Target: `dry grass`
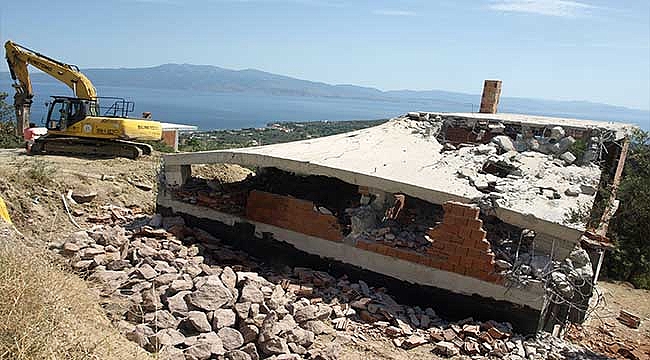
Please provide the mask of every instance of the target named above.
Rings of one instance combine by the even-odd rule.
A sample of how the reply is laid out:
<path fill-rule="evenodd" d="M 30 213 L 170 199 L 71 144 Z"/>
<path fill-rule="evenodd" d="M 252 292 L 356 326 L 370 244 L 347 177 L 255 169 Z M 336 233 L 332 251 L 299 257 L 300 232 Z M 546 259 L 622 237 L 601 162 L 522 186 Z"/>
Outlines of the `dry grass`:
<path fill-rule="evenodd" d="M 67 273 L 49 260 L 45 251 L 27 247 L 7 225 L 0 221 L 0 359 L 69 359 L 73 360 L 88 359 L 152 359 L 146 353 L 120 335 L 110 323 L 99 306 L 97 297 L 90 292 L 83 281 L 75 275 Z"/>

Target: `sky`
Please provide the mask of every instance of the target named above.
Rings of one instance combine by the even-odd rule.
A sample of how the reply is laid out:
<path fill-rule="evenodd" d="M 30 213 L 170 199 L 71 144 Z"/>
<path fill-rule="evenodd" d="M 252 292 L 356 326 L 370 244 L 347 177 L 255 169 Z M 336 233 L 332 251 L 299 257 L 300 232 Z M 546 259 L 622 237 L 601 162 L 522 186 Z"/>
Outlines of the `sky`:
<path fill-rule="evenodd" d="M 27 1 L 0 2 L 0 40 L 9 39 L 59 60 L 86 68 L 146 67 L 169 63 L 209 64 L 234 69 L 253 68 L 308 80 L 375 87 L 384 90 L 414 89 L 421 90 L 435 89 L 480 94 L 484 79 L 503 79 L 503 96 L 526 97 L 560 100 L 583 100 L 650 110 L 650 0 L 407 0 L 395 1 L 373 0 L 179 0 Z"/>

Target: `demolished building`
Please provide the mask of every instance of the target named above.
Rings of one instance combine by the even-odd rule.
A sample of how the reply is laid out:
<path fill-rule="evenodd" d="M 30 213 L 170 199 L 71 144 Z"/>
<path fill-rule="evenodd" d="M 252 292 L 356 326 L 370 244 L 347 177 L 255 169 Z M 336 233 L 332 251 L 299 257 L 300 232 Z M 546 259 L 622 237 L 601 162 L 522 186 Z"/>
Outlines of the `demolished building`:
<path fill-rule="evenodd" d="M 264 258 L 282 257 L 296 265 L 314 265 L 371 278 L 378 286 L 397 287 L 406 302 L 432 304 L 450 316 L 481 318 L 481 314 L 499 320 L 509 320 L 523 331 L 549 330 L 568 321 L 581 321 L 587 308 L 604 249 L 610 246 L 603 230 L 617 203 L 598 189 L 617 184 L 626 155 L 628 131 L 634 126 L 626 124 L 509 114 L 446 113 L 412 112 L 371 128 L 343 134 L 289 143 L 228 150 L 165 155 L 157 204 L 161 212 L 180 214 L 190 223 Z M 191 176 L 194 164 L 236 164 L 254 170 L 244 179 L 229 182 Z"/>

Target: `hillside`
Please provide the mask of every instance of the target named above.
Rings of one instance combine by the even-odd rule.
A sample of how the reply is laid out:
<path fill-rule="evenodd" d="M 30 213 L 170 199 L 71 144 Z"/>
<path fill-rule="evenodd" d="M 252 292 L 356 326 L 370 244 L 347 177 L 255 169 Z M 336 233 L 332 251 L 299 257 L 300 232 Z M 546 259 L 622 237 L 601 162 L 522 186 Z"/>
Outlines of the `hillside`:
<path fill-rule="evenodd" d="M 456 111 L 460 108 L 477 110 L 481 95 L 435 90 L 420 91 L 408 90 L 399 90 L 383 91 L 375 88 L 350 85 L 336 85 L 299 79 L 253 69 L 235 70 L 208 65 L 174 64 L 166 64 L 158 66 L 145 68 L 89 69 L 82 70 L 97 87 L 112 87 L 166 90 L 191 90 L 195 92 L 230 93 L 245 93 L 290 96 L 338 98 L 383 101 L 428 101 L 435 105 L 437 111 Z M 510 97 L 501 97 L 500 112 L 522 113 L 640 123 L 643 127 L 650 123 L 650 111 L 642 110 L 585 101 L 563 101 Z M 36 73 L 33 77 L 34 82 L 47 83 L 55 83 L 53 79 L 42 73 Z M 0 78 L 9 79 L 8 73 L 0 74 Z"/>

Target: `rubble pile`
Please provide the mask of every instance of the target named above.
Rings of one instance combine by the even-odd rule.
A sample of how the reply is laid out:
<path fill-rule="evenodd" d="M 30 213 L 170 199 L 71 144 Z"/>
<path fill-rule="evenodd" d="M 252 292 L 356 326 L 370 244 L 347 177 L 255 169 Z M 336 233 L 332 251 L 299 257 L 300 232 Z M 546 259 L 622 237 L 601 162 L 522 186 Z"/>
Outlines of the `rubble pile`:
<path fill-rule="evenodd" d="M 393 247 L 411 249 L 425 254 L 432 242 L 427 233 L 441 221 L 443 212 L 442 207 L 428 203 L 418 199 L 403 195 L 395 195 L 395 202 L 387 205 L 376 204 L 376 201 L 364 206 L 346 209 L 346 212 L 351 219 L 352 226 L 351 237 L 359 240 L 372 241 Z"/>
<path fill-rule="evenodd" d="M 215 181 L 198 178 L 191 178 L 182 188 L 173 192 L 174 198 L 181 201 L 211 208 L 215 210 L 235 215 L 243 216 L 245 214 L 246 200 L 249 190 L 249 186 L 246 181 L 230 183 L 222 183 Z"/>
<path fill-rule="evenodd" d="M 381 288 L 372 288 L 362 281 L 352 282 L 344 276 L 338 279 L 325 272 L 298 267 L 281 272 L 262 268 L 243 253 L 231 249 L 203 230 L 187 227 L 181 217 L 162 218 L 158 214 L 150 219 L 140 215 L 133 216 L 124 210 L 121 217 L 108 224 L 97 225 L 90 230 L 73 233 L 64 243 L 56 245 L 74 269 L 86 274 L 89 280 L 98 284 L 101 296 L 110 304 L 127 304 L 122 306 L 105 305 L 110 315 L 129 339 L 151 352 L 159 352 L 162 359 L 335 359 L 341 346 L 333 341 L 323 345 L 317 341 L 322 336 L 342 335 L 356 342 L 372 339 L 390 339 L 395 346 L 408 350 L 427 343 L 435 353 L 447 356 L 462 354 L 517 359 L 564 358 L 563 348 L 547 341 L 524 340 L 521 336 L 513 334 L 510 324 L 467 320 L 451 323 L 440 318 L 432 308 L 425 309 L 400 305 Z M 130 221 L 128 231 L 123 220 Z"/>

